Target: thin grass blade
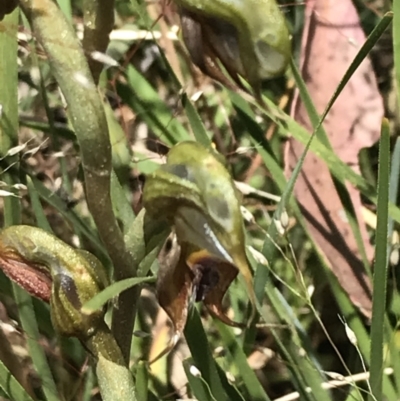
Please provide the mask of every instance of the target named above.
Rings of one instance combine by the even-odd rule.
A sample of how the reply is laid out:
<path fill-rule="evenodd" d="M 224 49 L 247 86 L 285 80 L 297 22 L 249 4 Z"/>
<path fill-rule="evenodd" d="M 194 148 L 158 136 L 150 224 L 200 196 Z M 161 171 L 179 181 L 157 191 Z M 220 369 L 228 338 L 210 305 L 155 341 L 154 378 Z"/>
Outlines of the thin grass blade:
<path fill-rule="evenodd" d="M 15 401 L 34 401 L 20 384 L 15 378 L 9 371 L 3 363 L 4 362 L 0 361 L 0 386 L 4 392 L 8 395 L 9 399 Z"/>
<path fill-rule="evenodd" d="M 213 320 L 221 336 L 223 342 L 232 359 L 233 364 L 235 365 L 238 372 L 240 372 L 240 378 L 245 388 L 247 393 L 251 400 L 264 401 L 270 401 L 270 399 L 261 385 L 253 370 L 249 366 L 246 356 L 236 340 L 232 330 L 227 326 L 216 320 Z"/>
<path fill-rule="evenodd" d="M 239 394 L 235 397 L 233 392 L 226 389 L 219 375 L 217 366 L 211 352 L 209 343 L 198 313 L 194 306 L 189 313 L 188 320 L 184 332 L 194 362 L 194 366 L 200 371 L 201 376 L 208 385 L 213 398 L 218 401 L 243 401 Z M 231 390 L 235 390 L 229 384 L 225 377 L 225 384 L 231 387 Z"/>
<path fill-rule="evenodd" d="M 371 330 L 371 350 L 370 371 L 370 385 L 371 393 L 369 396 L 369 401 L 379 400 L 383 399 L 382 387 L 383 377 L 383 370 L 384 324 L 386 304 L 387 274 L 388 210 L 389 196 L 390 162 L 390 133 L 388 120 L 384 119 L 382 125 L 379 153 L 378 182 L 378 198 L 377 221 L 376 240 L 375 263 L 373 282 L 373 306 Z"/>
<path fill-rule="evenodd" d="M 112 284 L 99 293 L 89 301 L 85 303 L 82 307 L 82 311 L 89 314 L 99 309 L 104 305 L 111 299 L 117 296 L 124 291 L 135 286 L 146 283 L 150 283 L 155 282 L 155 277 L 140 277 L 138 278 L 131 278 L 119 281 Z"/>

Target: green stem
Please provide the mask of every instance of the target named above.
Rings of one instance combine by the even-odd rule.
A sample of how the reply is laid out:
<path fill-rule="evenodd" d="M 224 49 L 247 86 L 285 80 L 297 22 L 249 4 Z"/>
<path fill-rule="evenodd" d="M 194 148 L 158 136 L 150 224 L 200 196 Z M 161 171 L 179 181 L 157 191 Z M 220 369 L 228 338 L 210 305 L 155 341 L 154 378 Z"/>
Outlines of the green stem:
<path fill-rule="evenodd" d="M 83 0 L 83 12 L 84 34 L 82 44 L 87 56 L 89 66 L 94 80 L 97 85 L 103 67 L 103 63 L 99 61 L 93 56 L 93 52 L 105 53 L 109 42 L 109 35 L 113 27 L 114 21 L 114 0 Z"/>
<path fill-rule="evenodd" d="M 116 400 L 125 401 L 135 401 L 136 397 L 135 388 L 132 375 L 130 371 L 126 366 L 121 352 L 116 342 L 114 336 L 105 324 L 86 342 L 88 348 L 96 359 L 96 374 L 98 379 L 103 401 L 112 401 Z"/>
<path fill-rule="evenodd" d="M 132 277 L 136 274 L 132 256 L 126 249 L 123 237 L 113 212 L 110 193 L 111 157 L 111 148 L 105 115 L 102 102 L 88 66 L 84 53 L 72 27 L 53 0 L 21 0 L 20 4 L 31 25 L 36 37 L 46 51 L 53 72 L 65 97 L 72 120 L 72 124 L 79 142 L 85 179 L 86 197 L 89 209 L 97 226 L 101 238 L 109 254 L 114 266 L 114 276 L 116 280 Z M 137 290 L 132 288 L 119 296 L 118 304 L 113 317 L 113 331 L 127 363 L 129 358 L 137 294 Z"/>

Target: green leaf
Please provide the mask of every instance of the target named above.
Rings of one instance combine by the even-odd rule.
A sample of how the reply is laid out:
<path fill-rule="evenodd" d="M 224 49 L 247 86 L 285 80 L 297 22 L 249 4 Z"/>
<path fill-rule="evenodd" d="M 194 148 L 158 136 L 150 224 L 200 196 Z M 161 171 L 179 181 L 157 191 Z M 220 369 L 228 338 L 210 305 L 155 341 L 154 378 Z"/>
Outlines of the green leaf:
<path fill-rule="evenodd" d="M 211 144 L 210 136 L 207 132 L 203 123 L 197 111 L 188 97 L 186 93 L 183 93 L 182 98 L 182 102 L 186 112 L 190 125 L 192 129 L 197 142 L 201 144 L 206 147 L 209 147 Z"/>
<path fill-rule="evenodd" d="M 188 320 L 184 331 L 186 339 L 194 361 L 194 365 L 201 373 L 202 378 L 206 381 L 215 400 L 220 401 L 243 401 L 239 394 L 235 397 L 233 392 L 228 393 L 223 384 L 219 375 L 215 360 L 212 356 L 209 343 L 198 313 L 196 309 L 192 308 L 189 312 Z M 231 386 L 232 390 L 235 389 Z"/>
<path fill-rule="evenodd" d="M 22 289 L 16 285 L 14 285 L 14 294 L 22 327 L 27 339 L 29 354 L 31 357 L 36 371 L 41 381 L 43 391 L 46 397 L 47 401 L 58 401 L 60 398 L 53 376 L 43 349 L 40 343 L 40 337 L 38 324 L 33 306 L 31 297 Z"/>
<path fill-rule="evenodd" d="M 263 388 L 254 372 L 248 364 L 246 356 L 240 347 L 232 331 L 229 327 L 214 319 L 214 322 L 220 334 L 225 348 L 231 355 L 232 361 L 240 375 L 240 379 L 243 383 L 249 397 L 248 399 L 260 401 L 262 400 L 266 401 L 270 401 L 270 399 Z"/>
<path fill-rule="evenodd" d="M 155 282 L 155 277 L 141 277 L 139 278 L 131 278 L 119 281 L 112 284 L 97 294 L 90 300 L 82 306 L 82 312 L 88 314 L 89 314 L 99 309 L 104 305 L 111 299 L 115 297 L 124 291 L 132 287 L 145 283 L 150 283 Z"/>
<path fill-rule="evenodd" d="M 71 0 L 57 0 L 57 2 L 60 8 L 69 21 L 72 21 L 72 13 Z"/>
<path fill-rule="evenodd" d="M 146 364 L 142 362 L 139 362 L 137 367 L 135 379 L 136 387 L 136 395 L 137 401 L 147 401 L 148 399 L 148 383 L 149 379 L 148 374 L 148 368 Z"/>

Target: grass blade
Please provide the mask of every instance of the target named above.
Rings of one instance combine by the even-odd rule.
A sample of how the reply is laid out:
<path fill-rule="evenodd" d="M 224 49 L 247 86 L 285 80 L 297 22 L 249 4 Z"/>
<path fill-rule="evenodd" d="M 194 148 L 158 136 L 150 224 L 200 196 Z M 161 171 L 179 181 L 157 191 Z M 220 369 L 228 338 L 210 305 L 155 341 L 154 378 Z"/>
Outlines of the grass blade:
<path fill-rule="evenodd" d="M 72 210 L 67 207 L 67 206 L 57 194 L 52 192 L 40 182 L 36 177 L 30 176 L 31 179 L 36 191 L 42 199 L 52 206 L 67 220 L 71 222 L 76 230 L 86 236 L 88 240 L 90 240 L 95 247 L 96 245 L 96 250 L 101 254 L 103 259 L 109 259 L 100 240 L 94 232 L 94 230 L 89 227 L 85 221 Z"/>
<path fill-rule="evenodd" d="M 376 195 L 374 187 L 367 182 L 363 177 L 358 174 L 349 166 L 345 163 L 333 152 L 320 141 L 319 138 L 315 138 L 310 145 L 310 150 L 327 164 L 333 176 L 338 178 L 341 181 L 347 181 L 354 186 L 374 204 L 376 205 L 377 201 Z M 279 118 L 275 115 L 269 116 L 282 132 L 290 132 L 293 137 L 304 145 L 308 144 L 310 140 L 310 135 L 308 131 L 289 116 L 281 113 L 281 111 L 272 101 L 265 99 L 266 104 L 271 109 L 281 114 Z M 400 222 L 400 208 L 389 202 L 389 214 L 396 222 Z"/>
<path fill-rule="evenodd" d="M 395 89 L 397 92 L 397 102 L 399 102 L 400 96 L 400 1 L 394 1 L 392 6 L 393 8 L 393 48 L 394 54 L 395 80 Z"/>
<path fill-rule="evenodd" d="M 378 185 L 378 200 L 376 241 L 375 264 L 373 283 L 373 306 L 371 332 L 371 343 L 370 378 L 371 393 L 369 397 L 370 401 L 383 399 L 382 389 L 383 371 L 384 322 L 385 315 L 386 301 L 387 268 L 388 212 L 389 192 L 390 140 L 389 123 L 385 118 L 382 123 L 382 127 L 379 154 Z"/>
<path fill-rule="evenodd" d="M 391 171 L 390 175 L 389 192 L 389 201 L 395 204 L 397 199 L 399 186 L 400 176 L 400 138 L 397 137 L 392 156 Z M 394 223 L 392 218 L 389 216 L 388 238 L 392 237 Z M 390 246 L 390 244 L 387 245 Z"/>
<path fill-rule="evenodd" d="M 243 382 L 245 388 L 251 400 L 258 401 L 269 401 L 270 399 L 265 392 L 254 372 L 248 364 L 246 356 L 240 347 L 231 329 L 220 321 L 214 320 L 214 322 L 221 336 L 223 342 L 227 350 L 231 355 L 233 363 L 240 374 L 240 378 Z"/>
<path fill-rule="evenodd" d="M 139 362 L 135 377 L 136 377 L 136 393 L 137 401 L 147 401 L 148 399 L 148 368 L 145 363 L 141 362 Z"/>
<path fill-rule="evenodd" d="M 13 28 L 10 36 L 4 32 L 0 32 L 0 82 L 2 82 L 2 89 L 0 93 L 0 102 L 2 109 L 2 114 L 0 120 L 0 156 L 5 156 L 10 148 L 18 144 L 18 101 L 17 92 L 18 88 L 17 41 L 16 31 L 19 17 L 19 10 L 17 9 L 9 15 L 4 18 L 5 23 L 9 23 Z M 30 296 L 15 284 L 12 284 L 15 300 L 17 304 L 19 317 L 23 328 L 27 333 L 29 349 L 37 372 L 42 379 L 50 379 L 49 383 L 43 383 L 43 389 L 48 400 L 56 400 L 56 390 L 51 375 L 47 377 L 45 360 L 40 355 L 41 350 L 38 341 L 39 334 Z M 1 361 L 0 366 L 0 385 L 10 398 L 17 401 L 31 399 L 5 365 Z M 18 197 L 5 197 L 4 202 L 4 226 L 19 224 L 21 220 L 21 206 Z M 10 187 L 15 183 L 19 183 L 19 166 L 18 162 L 19 154 L 7 158 L 10 165 L 14 164 L 8 172 L 2 174 L 2 181 L 6 182 Z M 12 361 L 8 361 L 10 366 L 18 366 Z M 13 373 L 18 377 L 20 372 Z M 44 371 L 44 377 L 40 376 Z"/>
<path fill-rule="evenodd" d="M 189 122 L 194 134 L 196 141 L 207 147 L 211 146 L 211 141 L 209 135 L 206 130 L 204 125 L 197 111 L 185 92 L 182 96 L 182 102 L 186 112 Z"/>
<path fill-rule="evenodd" d="M 34 311 L 31 297 L 23 290 L 19 286 L 14 287 L 15 300 L 17 304 L 21 325 L 26 335 L 29 352 L 33 362 L 36 371 L 41 380 L 43 391 L 47 401 L 58 401 L 59 399 L 58 391 L 44 352 L 40 344 L 40 338 L 38 325 Z"/>
<path fill-rule="evenodd" d="M 3 390 L 8 396 L 10 400 L 17 401 L 34 401 L 28 394 L 15 378 L 9 371 L 4 364 L 0 360 L 0 386 Z"/>
<path fill-rule="evenodd" d="M 189 313 L 188 320 L 184 331 L 187 342 L 192 355 L 193 360 L 196 367 L 200 372 L 202 377 L 208 385 L 213 398 L 218 401 L 243 401 L 240 396 L 234 397 L 234 393 L 227 391 L 223 384 L 218 372 L 218 368 L 211 352 L 207 337 L 202 324 L 197 310 L 193 307 Z M 226 380 L 225 384 L 229 385 Z"/>
<path fill-rule="evenodd" d="M 121 280 L 112 284 L 99 293 L 89 301 L 85 303 L 82 307 L 82 311 L 89 314 L 99 309 L 111 299 L 117 296 L 124 291 L 135 286 L 140 284 L 154 282 L 156 278 L 152 277 L 140 277 L 138 278 L 132 278 Z"/>
<path fill-rule="evenodd" d="M 189 358 L 183 361 L 183 365 L 191 390 L 198 401 L 215 401 L 215 399 L 210 392 L 210 388 L 208 387 L 206 382 L 196 375 L 193 374 L 193 368 L 194 364 L 192 358 Z"/>
<path fill-rule="evenodd" d="M 334 151 L 329 141 L 328 136 L 322 124 L 328 112 L 344 87 L 358 66 L 358 64 L 353 66 L 354 61 L 345 75 L 347 80 L 342 79 L 328 105 L 323 115 L 320 118 L 306 87 L 306 86 L 296 65 L 292 61 L 292 71 L 299 89 L 300 96 L 304 104 L 314 130 L 311 138 L 315 136 L 319 138 L 321 142 L 329 149 Z M 357 244 L 366 272 L 370 272 L 370 268 L 356 214 L 350 195 L 346 187 L 344 179 L 339 179 L 331 174 L 334 185 L 337 192 Z M 359 63 L 368 55 L 360 51 L 356 58 L 361 54 L 364 56 L 359 60 Z M 292 176 L 299 173 L 297 164 Z M 305 155 L 304 151 L 299 162 L 304 161 Z M 351 74 L 348 73 L 351 67 Z M 312 145 L 309 141 L 308 146 Z"/>
<path fill-rule="evenodd" d="M 318 131 L 334 103 L 347 83 L 350 79 L 353 74 L 362 62 L 369 54 L 380 38 L 392 21 L 393 17 L 393 13 L 389 12 L 391 13 L 386 13 L 370 34 L 356 56 L 352 61 L 350 65 L 336 89 L 328 104 L 325 109 L 320 118 L 318 123 L 315 128 L 315 131 Z M 324 141 L 328 141 L 326 134 L 324 140 Z"/>

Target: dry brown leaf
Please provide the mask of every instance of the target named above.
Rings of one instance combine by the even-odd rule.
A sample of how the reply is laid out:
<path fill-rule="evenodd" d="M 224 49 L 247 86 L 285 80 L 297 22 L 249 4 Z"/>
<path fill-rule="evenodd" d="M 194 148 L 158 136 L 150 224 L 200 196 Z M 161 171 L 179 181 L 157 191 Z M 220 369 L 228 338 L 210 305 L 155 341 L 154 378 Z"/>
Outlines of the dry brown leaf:
<path fill-rule="evenodd" d="M 369 318 L 371 314 L 371 283 L 364 270 L 360 253 L 326 165 L 313 154 L 309 153 L 304 163 L 303 168 L 295 187 L 295 193 L 307 222 L 309 231 L 325 256 L 334 273 L 354 304 Z M 351 0 L 313 0 L 307 2 L 305 32 L 303 36 L 301 60 L 302 74 L 314 103 L 319 113 L 323 111 L 347 69 L 365 40 L 365 36 L 361 26 L 357 12 Z M 358 154 L 361 148 L 370 146 L 378 140 L 383 109 L 382 100 L 377 88 L 376 79 L 369 59 L 365 59 L 341 93 L 325 121 L 324 125 L 336 154 L 358 172 Z M 373 248 L 369 242 L 365 225 L 362 219 L 360 193 L 352 187 L 347 186 L 358 218 L 368 260 L 372 260 Z M 286 173 L 290 175 L 305 147 L 292 138 L 288 142 L 286 153 Z M 312 133 L 312 127 L 303 104 L 298 100 L 298 92 L 292 106 L 292 116 Z"/>

